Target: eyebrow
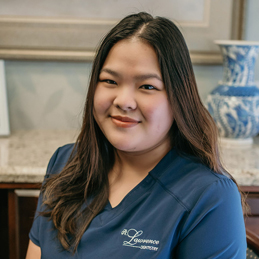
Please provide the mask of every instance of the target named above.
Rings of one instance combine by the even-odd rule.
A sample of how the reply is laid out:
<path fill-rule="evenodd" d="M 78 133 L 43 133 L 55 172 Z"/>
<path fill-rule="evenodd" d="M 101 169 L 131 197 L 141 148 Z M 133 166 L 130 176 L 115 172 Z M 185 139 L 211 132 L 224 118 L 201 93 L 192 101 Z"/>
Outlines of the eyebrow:
<path fill-rule="evenodd" d="M 148 73 L 146 74 L 145 74 L 134 76 L 134 80 L 135 79 L 139 81 L 152 78 L 155 78 L 162 82 L 164 81 L 156 74 L 154 73 Z M 117 72 L 108 68 L 105 68 L 101 69 L 100 73 L 105 72 L 110 74 L 116 77 L 121 78 L 122 76 Z"/>

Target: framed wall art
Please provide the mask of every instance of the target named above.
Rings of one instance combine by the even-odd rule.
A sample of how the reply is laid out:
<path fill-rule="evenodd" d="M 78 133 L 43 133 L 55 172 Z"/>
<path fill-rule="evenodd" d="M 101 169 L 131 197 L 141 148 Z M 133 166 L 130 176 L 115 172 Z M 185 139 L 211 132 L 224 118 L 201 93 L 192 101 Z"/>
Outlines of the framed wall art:
<path fill-rule="evenodd" d="M 45 60 L 78 61 L 92 61 L 95 54 L 95 49 L 97 45 L 103 37 L 121 18 L 131 13 L 142 11 L 146 11 L 155 16 L 164 16 L 176 22 L 185 37 L 194 64 L 218 64 L 222 62 L 222 57 L 218 47 L 214 44 L 214 40 L 221 39 L 229 40 L 234 39 L 238 40 L 242 39 L 245 19 L 246 0 L 159 0 L 161 1 L 153 0 L 148 1 L 142 0 L 123 1 L 111 0 L 79 0 L 75 1 L 65 0 L 46 0 L 44 1 L 27 0 L 23 1 L 2 1 L 0 12 L 0 59 Z"/>
<path fill-rule="evenodd" d="M 9 123 L 8 112 L 7 100 L 6 85 L 5 77 L 4 62 L 3 60 L 0 60 L 0 136 L 8 136 L 10 133 Z"/>

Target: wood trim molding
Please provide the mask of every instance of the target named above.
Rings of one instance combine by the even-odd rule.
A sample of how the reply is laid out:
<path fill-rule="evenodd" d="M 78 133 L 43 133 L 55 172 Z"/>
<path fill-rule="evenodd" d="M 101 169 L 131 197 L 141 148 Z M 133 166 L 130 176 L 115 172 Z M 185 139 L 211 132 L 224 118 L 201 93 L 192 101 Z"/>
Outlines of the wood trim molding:
<path fill-rule="evenodd" d="M 94 51 L 87 51 L 59 50 L 33 50 L 27 49 L 29 50 L 23 49 L 0 49 L 0 58 L 2 59 L 17 60 L 32 60 L 53 61 L 91 61 L 94 59 L 95 53 Z"/>
<path fill-rule="evenodd" d="M 203 64 L 209 65 L 213 65 L 222 64 L 223 60 L 222 56 L 220 53 L 208 52 L 190 52 L 190 56 L 193 64 L 200 65 L 205 65 Z"/>
<path fill-rule="evenodd" d="M 54 19 L 40 18 L 16 17 L 0 17 L 0 59 L 36 60 L 74 61 L 92 61 L 95 55 L 95 49 L 102 37 L 113 27 L 116 22 L 114 21 L 98 20 Z"/>
<path fill-rule="evenodd" d="M 43 183 L 2 183 L 4 182 L 0 183 L 0 189 L 40 189 L 42 184 Z"/>
<path fill-rule="evenodd" d="M 232 39 L 235 39 L 239 40 L 244 39 L 244 35 L 246 22 L 246 15 L 247 1 L 245 0 L 237 0 L 239 1 L 234 1 L 233 6 L 232 28 Z"/>
<path fill-rule="evenodd" d="M 256 193 L 254 194 L 259 194 L 259 186 L 240 186 L 241 191 L 247 193 L 252 194 Z"/>

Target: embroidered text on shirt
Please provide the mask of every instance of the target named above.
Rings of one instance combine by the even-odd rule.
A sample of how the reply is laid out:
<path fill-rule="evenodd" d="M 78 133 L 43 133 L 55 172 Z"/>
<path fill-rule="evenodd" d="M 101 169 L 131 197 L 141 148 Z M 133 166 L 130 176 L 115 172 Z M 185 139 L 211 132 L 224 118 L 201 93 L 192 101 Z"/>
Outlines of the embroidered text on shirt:
<path fill-rule="evenodd" d="M 136 238 L 143 234 L 143 232 L 142 230 L 138 231 L 134 229 L 128 229 L 130 230 L 124 229 L 121 233 L 121 235 L 124 235 L 130 238 L 130 240 L 128 241 L 123 241 L 123 246 L 127 246 L 136 248 L 149 250 L 156 251 L 158 250 L 158 247 L 156 246 L 144 245 L 145 244 L 149 244 L 156 245 L 160 244 L 158 240 L 146 239 L 142 239 Z"/>

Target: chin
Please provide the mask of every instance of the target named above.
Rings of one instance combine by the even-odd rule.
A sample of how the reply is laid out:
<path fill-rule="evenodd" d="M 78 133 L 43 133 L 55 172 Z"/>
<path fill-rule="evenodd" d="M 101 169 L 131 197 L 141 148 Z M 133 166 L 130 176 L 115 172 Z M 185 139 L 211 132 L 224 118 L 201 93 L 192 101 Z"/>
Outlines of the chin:
<path fill-rule="evenodd" d="M 135 148 L 136 147 L 122 145 L 113 145 L 115 149 L 116 149 L 123 152 L 133 152 L 138 150 Z"/>
<path fill-rule="evenodd" d="M 123 142 L 121 143 L 110 142 L 115 149 L 126 152 L 130 152 L 137 151 L 137 146 L 136 148 L 133 144 L 132 146 L 132 143 L 125 143 L 125 141 L 121 141 Z"/>

